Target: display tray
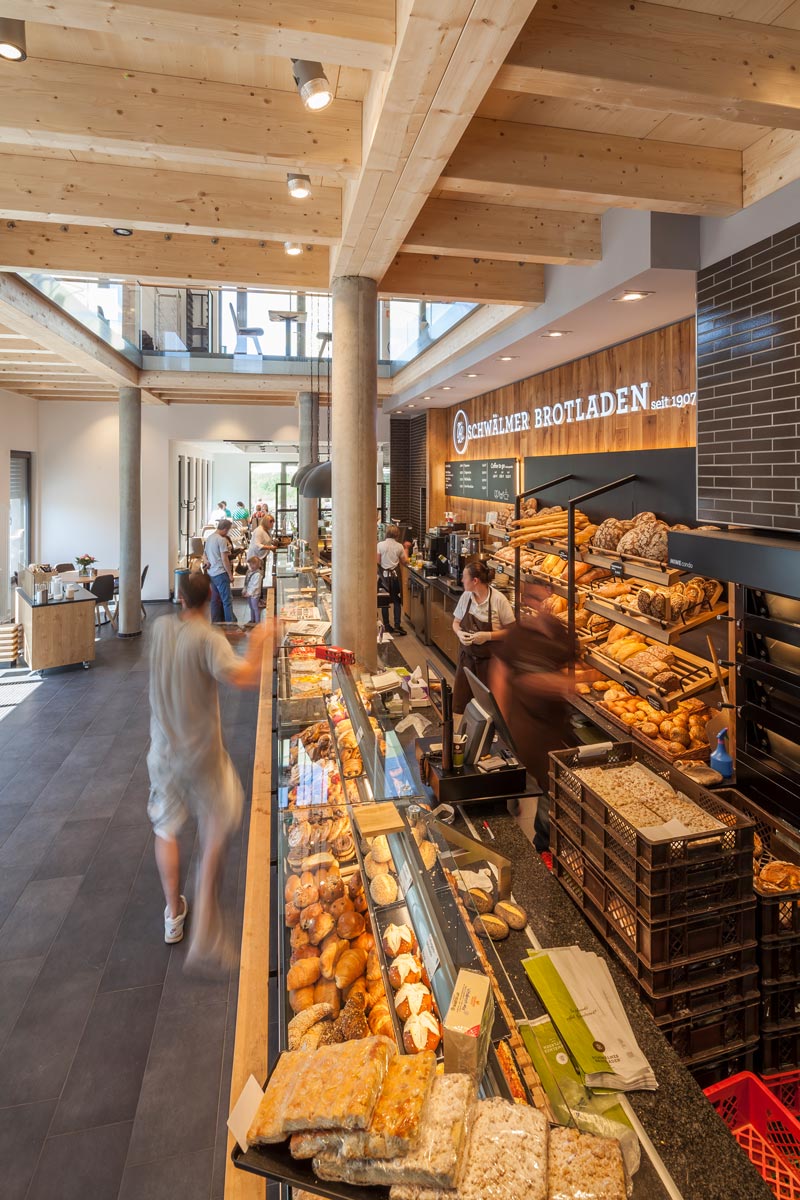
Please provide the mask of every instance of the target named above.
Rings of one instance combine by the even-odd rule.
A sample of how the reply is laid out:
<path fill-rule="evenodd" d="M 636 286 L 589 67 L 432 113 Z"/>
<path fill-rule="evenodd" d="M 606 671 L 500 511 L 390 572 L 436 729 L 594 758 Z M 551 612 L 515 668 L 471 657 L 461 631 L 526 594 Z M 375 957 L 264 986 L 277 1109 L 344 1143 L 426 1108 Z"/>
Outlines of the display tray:
<path fill-rule="evenodd" d="M 355 1190 L 351 1184 L 338 1184 L 319 1180 L 314 1174 L 310 1161 L 292 1159 L 287 1143 L 268 1146 L 254 1146 L 245 1151 L 236 1144 L 231 1153 L 232 1162 L 238 1168 L 263 1177 L 334 1200 L 353 1200 L 357 1194 L 358 1200 L 388 1200 L 390 1192 L 388 1188 L 360 1186 Z"/>
<path fill-rule="evenodd" d="M 727 604 L 718 600 L 715 604 L 700 606 L 689 615 L 684 615 L 675 621 L 663 620 L 649 616 L 611 599 L 596 595 L 590 589 L 585 596 L 584 606 L 587 610 L 614 622 L 641 633 L 653 640 L 663 644 L 673 644 L 688 631 L 704 624 L 727 612 Z M 634 585 L 634 594 L 639 589 Z"/>
<path fill-rule="evenodd" d="M 598 549 L 590 543 L 576 548 L 576 559 L 590 565 L 605 568 L 613 575 L 620 578 L 632 578 L 665 586 L 673 585 L 685 573 L 678 569 L 669 567 L 665 562 Z M 554 539 L 538 538 L 526 544 L 526 547 L 547 554 L 567 554 L 567 539 Z"/>
<path fill-rule="evenodd" d="M 713 665 L 708 661 L 678 647 L 673 647 L 675 658 L 668 666 L 679 676 L 679 687 L 669 693 L 643 676 L 615 661 L 602 652 L 602 645 L 592 644 L 586 648 L 584 654 L 585 660 L 609 677 L 618 681 L 632 694 L 649 700 L 655 697 L 664 711 L 670 712 L 683 700 L 709 690 L 719 684 Z M 728 672 L 721 668 L 723 675 Z"/>
<path fill-rule="evenodd" d="M 657 742 L 643 734 L 634 726 L 627 725 L 615 714 L 603 706 L 600 700 L 595 700 L 591 693 L 578 698 L 583 702 L 582 711 L 586 711 L 584 705 L 589 708 L 592 719 L 601 720 L 622 733 L 626 739 L 632 739 L 662 757 L 668 762 L 673 764 L 679 761 L 709 761 L 711 749 L 710 745 L 691 751 L 684 748 L 681 754 L 672 755 L 661 745 L 662 739 Z"/>

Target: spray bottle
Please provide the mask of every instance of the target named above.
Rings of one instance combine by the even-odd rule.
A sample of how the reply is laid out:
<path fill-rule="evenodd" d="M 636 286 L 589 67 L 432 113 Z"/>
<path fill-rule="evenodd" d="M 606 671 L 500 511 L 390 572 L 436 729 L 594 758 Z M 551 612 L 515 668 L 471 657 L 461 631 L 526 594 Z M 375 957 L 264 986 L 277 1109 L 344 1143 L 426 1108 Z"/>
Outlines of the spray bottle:
<path fill-rule="evenodd" d="M 730 779 L 733 774 L 733 760 L 727 749 L 726 742 L 728 731 L 726 727 L 717 734 L 717 746 L 710 758 L 710 766 L 716 771 L 725 779 Z"/>

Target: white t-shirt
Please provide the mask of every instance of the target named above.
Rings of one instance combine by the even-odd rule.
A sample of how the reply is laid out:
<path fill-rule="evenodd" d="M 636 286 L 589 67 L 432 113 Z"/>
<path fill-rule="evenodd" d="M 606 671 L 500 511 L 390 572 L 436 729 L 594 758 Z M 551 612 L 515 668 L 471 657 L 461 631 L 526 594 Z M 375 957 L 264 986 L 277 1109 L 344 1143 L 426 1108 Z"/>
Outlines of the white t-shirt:
<path fill-rule="evenodd" d="M 392 538 L 388 538 L 378 543 L 377 550 L 380 555 L 381 568 L 384 570 L 395 570 L 402 559 L 405 552 L 403 545 L 398 541 Z"/>
<path fill-rule="evenodd" d="M 264 575 L 263 571 L 257 570 L 248 570 L 245 580 L 243 590 L 243 595 L 247 597 L 260 597 L 262 593 L 262 587 Z"/>
<path fill-rule="evenodd" d="M 243 798 L 241 784 L 223 744 L 217 683 L 229 680 L 240 662 L 223 635 L 206 620 L 169 615 L 156 620 L 151 631 L 149 696 L 151 712 L 151 744 L 147 762 L 153 789 L 164 797 L 176 793 L 197 817 L 215 812 L 228 828 L 237 821 Z"/>
<path fill-rule="evenodd" d="M 247 551 L 247 557 L 258 557 L 263 560 L 265 559 L 269 550 L 273 545 L 270 535 L 259 524 L 252 533 L 250 544 Z"/>
<path fill-rule="evenodd" d="M 230 552 L 230 544 L 225 536 L 217 532 L 210 535 L 205 544 L 205 554 L 209 564 L 209 573 L 212 577 L 228 573 L 228 568 L 224 562 L 223 555 Z"/>
<path fill-rule="evenodd" d="M 491 597 L 492 623 L 492 629 L 508 626 L 515 621 L 514 612 L 507 598 L 494 587 L 490 587 L 489 593 L 483 603 L 478 603 L 474 593 L 464 592 L 457 605 L 454 614 L 454 619 L 461 620 L 469 610 L 476 619 L 483 622 L 488 621 L 489 613 L 489 601 Z"/>

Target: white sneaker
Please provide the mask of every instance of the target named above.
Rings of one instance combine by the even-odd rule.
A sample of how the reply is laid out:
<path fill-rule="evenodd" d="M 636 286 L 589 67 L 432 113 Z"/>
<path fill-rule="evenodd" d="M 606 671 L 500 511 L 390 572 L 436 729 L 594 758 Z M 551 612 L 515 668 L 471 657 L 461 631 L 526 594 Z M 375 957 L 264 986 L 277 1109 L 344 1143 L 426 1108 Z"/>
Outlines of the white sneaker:
<path fill-rule="evenodd" d="M 174 944 L 179 942 L 183 939 L 184 933 L 184 926 L 188 910 L 188 904 L 184 895 L 180 895 L 183 906 L 183 912 L 174 918 L 169 915 L 169 909 L 165 907 L 164 920 L 164 939 L 166 944 Z"/>

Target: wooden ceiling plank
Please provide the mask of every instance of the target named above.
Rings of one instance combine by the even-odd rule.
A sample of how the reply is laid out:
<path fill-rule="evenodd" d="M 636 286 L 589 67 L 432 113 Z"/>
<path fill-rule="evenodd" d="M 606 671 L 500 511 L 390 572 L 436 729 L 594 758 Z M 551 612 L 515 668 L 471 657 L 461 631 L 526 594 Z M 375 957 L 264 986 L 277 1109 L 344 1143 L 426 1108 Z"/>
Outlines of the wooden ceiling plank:
<path fill-rule="evenodd" d="M 105 150 L 120 154 L 156 151 L 165 161 L 174 156 L 185 161 L 269 162 L 292 169 L 313 169 L 332 177 L 354 172 L 360 160 L 361 104 L 341 99 L 320 113 L 308 113 L 296 93 L 210 81 L 196 80 L 28 57 L 23 70 L 0 72 L 0 141 L 83 150 Z"/>
<path fill-rule="evenodd" d="M 212 236 L 263 238 L 276 241 L 291 240 L 332 245 L 341 234 L 341 191 L 332 187 L 317 188 L 307 201 L 291 199 L 285 179 L 279 183 L 146 168 L 30 157 L 26 155 L 0 154 L 0 217 L 28 221 L 43 220 L 110 227 L 121 226 L 158 232 L 180 232 Z"/>
<path fill-rule="evenodd" d="M 800 178 L 800 131 L 777 130 L 766 135 L 743 152 L 744 205 L 748 206 L 786 185 Z"/>
<path fill-rule="evenodd" d="M 296 257 L 287 257 L 282 244 L 237 238 L 206 238 L 138 231 L 131 237 L 117 238 L 110 230 L 76 225 L 60 226 L 29 222 L 0 223 L 0 269 L 11 270 L 24 268 L 58 272 L 67 271 L 107 274 L 142 282 L 167 283 L 182 287 L 188 283 L 272 286 L 324 290 L 328 282 L 328 247 L 307 245 L 303 254 Z"/>
<path fill-rule="evenodd" d="M 359 177 L 345 191 L 343 238 L 331 264 L 334 275 L 363 274 L 380 280 L 395 255 L 533 7 L 537 0 L 453 0 L 444 8 L 435 0 L 407 0 L 391 67 L 385 75 L 376 75 L 364 103 L 364 161 Z"/>
<path fill-rule="evenodd" d="M 304 58 L 369 69 L 385 69 L 389 65 L 394 38 L 394 4 L 389 0 L 315 0 L 313 7 L 288 0 L 244 0 L 232 5 L 229 0 L 57 0 L 0 0 L 0 15 L 117 35 L 151 43 L 166 42 L 225 48 L 269 56 Z"/>
<path fill-rule="evenodd" d="M 513 263 L 503 260 L 487 260 L 404 253 L 397 256 L 379 285 L 381 294 L 393 297 L 423 298 L 440 301 L 467 301 L 483 304 L 511 304 L 523 306 L 537 306 L 544 301 L 544 267 L 536 263 Z"/>
<path fill-rule="evenodd" d="M 0 271 L 0 318 L 3 324 L 58 354 L 66 360 L 88 371 L 91 376 L 110 382 L 116 387 L 138 385 L 139 373 L 138 368 L 17 276 Z"/>
<path fill-rule="evenodd" d="M 220 395 L 234 394 L 241 392 L 268 396 L 272 394 L 290 391 L 296 397 L 297 393 L 317 387 L 317 381 L 306 375 L 231 373 L 142 370 L 141 375 L 141 386 L 153 392 L 166 393 L 173 397 L 189 392 L 199 395 L 205 393 Z M 378 376 L 378 396 L 389 396 L 392 390 L 392 381 L 389 377 Z"/>
<path fill-rule="evenodd" d="M 428 199 L 405 239 L 403 250 L 407 252 L 456 256 L 471 255 L 499 260 L 589 265 L 602 259 L 600 217 L 577 213 L 544 209 L 526 209 L 496 204 L 475 204 L 452 199 Z"/>
<path fill-rule="evenodd" d="M 496 88 L 582 100 L 587 98 L 625 108 L 645 108 L 772 127 L 800 129 L 800 78 L 796 69 L 800 56 L 800 32 L 743 20 L 727 19 L 653 3 L 624 0 L 561 0 L 537 7 L 496 78 Z"/>
<path fill-rule="evenodd" d="M 455 188 L 502 196 L 509 185 L 535 205 L 542 195 L 560 199 L 567 208 L 573 198 L 619 207 L 693 214 L 724 216 L 739 210 L 742 204 L 742 154 L 734 151 L 475 118 L 445 169 L 442 179 Z"/>

